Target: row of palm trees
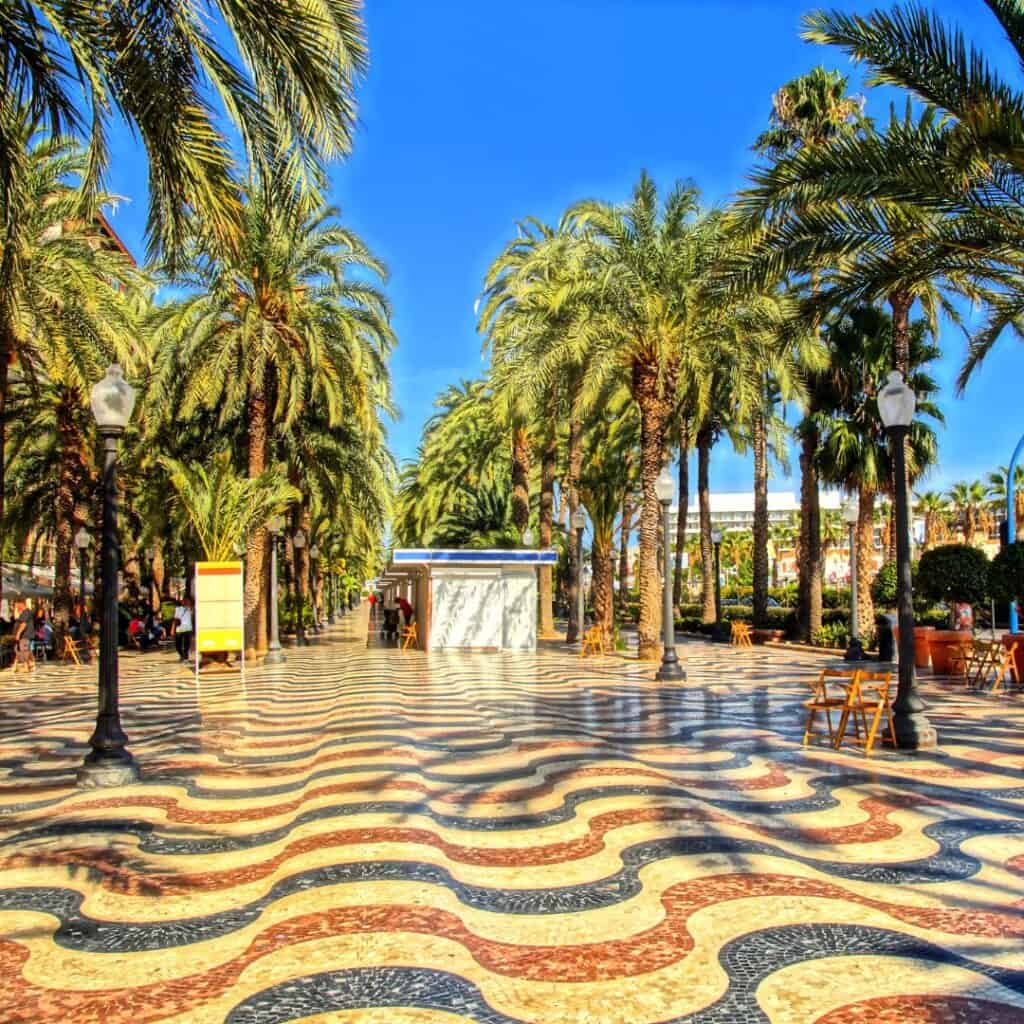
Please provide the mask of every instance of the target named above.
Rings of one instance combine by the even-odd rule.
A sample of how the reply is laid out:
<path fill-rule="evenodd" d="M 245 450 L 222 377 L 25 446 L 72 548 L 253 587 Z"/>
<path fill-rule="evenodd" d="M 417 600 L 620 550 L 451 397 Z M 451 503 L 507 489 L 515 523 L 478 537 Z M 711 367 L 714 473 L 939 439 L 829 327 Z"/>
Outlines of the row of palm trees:
<path fill-rule="evenodd" d="M 70 617 L 73 538 L 79 526 L 98 523 L 100 492 L 95 433 L 88 407 L 89 390 L 109 362 L 120 363 L 141 394 L 123 449 L 124 563 L 130 587 L 138 582 L 139 552 L 145 551 L 158 584 L 170 568 L 183 573 L 194 559 L 246 556 L 246 646 L 257 655 L 267 648 L 269 520 L 282 513 L 310 539 L 288 552 L 295 573 L 307 578 L 310 546 L 321 548 L 320 568 L 353 584 L 374 569 L 390 507 L 395 467 L 386 445 L 385 422 L 393 413 L 387 360 L 394 344 L 383 264 L 324 201 L 327 161 L 349 151 L 355 117 L 354 88 L 368 61 L 359 9 L 345 0 L 323 0 L 314 17 L 305 6 L 282 2 L 258 11 L 231 2 L 212 2 L 201 12 L 173 2 L 149 4 L 141 12 L 81 5 L 59 17 L 47 6 L 14 4 L 5 23 L 6 54 L 0 84 L 0 558 L 31 557 L 40 543 L 51 542 L 56 558 L 54 613 L 60 630 Z M 125 120 L 145 146 L 149 169 L 149 265 L 139 269 L 103 215 L 116 200 L 101 190 L 110 121 Z M 83 90 L 90 117 L 80 114 Z"/>
<path fill-rule="evenodd" d="M 639 534 L 639 648 L 641 658 L 658 658 L 660 615 L 658 474 L 671 452 L 678 454 L 679 506 L 688 505 L 688 453 L 696 448 L 701 561 L 706 569 L 712 560 L 709 471 L 713 450 L 723 438 L 754 456 L 754 616 L 765 617 L 769 579 L 767 493 L 771 461 L 784 462 L 788 435 L 798 439 L 801 482 L 799 618 L 806 639 L 821 626 L 823 549 L 819 490 L 836 484 L 860 498 L 858 581 L 868 602 L 876 500 L 895 492 L 893 463 L 878 413 L 876 394 L 892 367 L 902 373 L 918 397 L 918 413 L 906 445 L 911 485 L 936 461 L 937 385 L 930 375 L 941 313 L 957 319 L 953 296 L 966 296 L 989 310 L 989 322 L 972 343 L 961 386 L 1006 326 L 1022 314 L 1020 136 L 1023 99 L 935 17 L 899 10 L 863 18 L 819 13 L 806 19 L 808 37 L 843 47 L 883 82 L 903 86 L 915 102 L 877 127 L 839 74 L 819 67 L 778 90 L 748 186 L 724 209 L 704 208 L 695 185 L 680 182 L 663 196 L 643 173 L 626 204 L 589 200 L 572 205 L 554 225 L 527 218 L 490 268 L 479 303 L 479 326 L 490 361 L 485 377 L 445 394 L 414 462 L 403 469 L 395 536 L 407 542 L 441 541 L 454 520 L 491 515 L 492 536 L 522 537 L 535 520 L 540 544 L 562 523 L 567 559 L 564 576 L 568 609 L 579 581 L 575 513 L 583 505 L 594 529 L 594 592 L 611 595 L 611 538 L 618 528 L 620 558 L 634 528 Z M 1011 3 L 989 4 L 1018 53 L 1024 54 L 1024 31 Z M 702 573 L 705 619 L 714 616 L 713 573 Z M 541 581 L 542 627 L 551 628 L 551 581 Z M 685 548 L 685 516 L 679 516 L 676 564 Z M 489 495 L 485 510 L 474 499 L 482 489 Z M 602 602 L 597 617 L 607 623 L 611 614 Z"/>
<path fill-rule="evenodd" d="M 1007 483 L 1009 472 L 1007 467 L 1001 465 L 997 470 L 990 472 L 985 480 L 961 481 L 953 484 L 947 493 L 928 491 L 915 495 L 915 509 L 924 522 L 924 547 L 928 548 L 956 539 L 957 535 L 967 544 L 975 544 L 988 538 L 998 522 L 1006 518 L 1008 492 Z M 1024 522 L 1024 468 L 1017 466 L 1014 475 L 1014 506 L 1016 523 Z"/>

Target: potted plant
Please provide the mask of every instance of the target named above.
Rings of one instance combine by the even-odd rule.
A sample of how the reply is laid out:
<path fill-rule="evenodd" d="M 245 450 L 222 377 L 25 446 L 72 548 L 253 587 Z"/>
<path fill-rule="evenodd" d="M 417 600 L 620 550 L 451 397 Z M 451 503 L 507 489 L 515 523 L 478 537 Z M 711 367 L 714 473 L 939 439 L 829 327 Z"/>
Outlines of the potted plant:
<path fill-rule="evenodd" d="M 934 602 L 944 602 L 950 607 L 951 627 L 954 604 L 976 605 L 985 602 L 989 588 L 989 560 L 983 551 L 971 545 L 963 544 L 947 544 L 923 553 L 919 562 L 915 586 L 917 593 Z M 928 637 L 933 670 L 938 674 L 950 674 L 950 659 L 964 642 L 963 632 L 952 628 L 947 630 L 935 630 Z"/>
<path fill-rule="evenodd" d="M 1024 592 L 1024 542 L 1018 541 L 1003 548 L 992 561 L 989 568 L 989 593 L 993 600 L 1008 604 L 1018 601 Z M 1024 634 L 1018 633 L 1008 633 L 1003 636 L 1003 643 L 1008 648 L 1017 643 L 1017 647 L 1014 657 L 1019 678 L 1024 678 L 1020 674 L 1024 666 Z"/>

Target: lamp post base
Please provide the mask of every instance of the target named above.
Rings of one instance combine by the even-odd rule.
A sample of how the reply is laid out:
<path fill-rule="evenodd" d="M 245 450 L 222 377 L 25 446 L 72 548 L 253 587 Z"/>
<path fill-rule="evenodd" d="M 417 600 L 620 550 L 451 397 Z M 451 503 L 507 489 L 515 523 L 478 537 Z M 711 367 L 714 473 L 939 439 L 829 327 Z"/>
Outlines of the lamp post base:
<path fill-rule="evenodd" d="M 287 660 L 283 650 L 279 649 L 269 649 L 263 659 L 263 665 L 284 664 Z"/>
<path fill-rule="evenodd" d="M 923 711 L 914 711 L 910 712 L 894 712 L 893 721 L 898 750 L 917 750 L 934 749 L 937 745 L 937 733 L 935 729 L 930 723 Z"/>
<path fill-rule="evenodd" d="M 677 682 L 686 681 L 687 675 L 673 650 L 670 655 L 665 655 L 659 668 L 654 677 L 656 681 L 670 681 Z"/>
<path fill-rule="evenodd" d="M 140 780 L 139 764 L 128 754 L 125 759 L 104 759 L 94 762 L 87 761 L 78 768 L 76 776 L 77 787 L 85 789 L 115 787 L 130 785 Z"/>

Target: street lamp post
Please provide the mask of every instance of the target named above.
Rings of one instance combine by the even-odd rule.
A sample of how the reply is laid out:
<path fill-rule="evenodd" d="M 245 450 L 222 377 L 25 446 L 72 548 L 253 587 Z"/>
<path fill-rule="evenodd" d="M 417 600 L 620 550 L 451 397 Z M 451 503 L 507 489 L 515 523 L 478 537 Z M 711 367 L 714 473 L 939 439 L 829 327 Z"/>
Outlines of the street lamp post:
<path fill-rule="evenodd" d="M 711 538 L 714 550 L 715 596 L 715 623 L 712 635 L 713 642 L 725 642 L 727 639 L 722 620 L 721 583 L 720 556 L 720 549 L 723 535 L 719 529 L 712 529 Z"/>
<path fill-rule="evenodd" d="M 320 615 L 318 604 L 317 573 L 320 551 L 318 545 L 314 543 L 309 549 L 310 587 L 311 606 L 313 619 L 312 626 L 313 631 L 318 634 L 321 632 Z"/>
<path fill-rule="evenodd" d="M 287 660 L 282 648 L 279 633 L 278 584 L 278 537 L 284 526 L 284 517 L 279 515 L 272 518 L 268 524 L 271 537 L 271 546 L 269 579 L 270 633 L 267 653 L 264 659 L 264 664 L 281 664 Z"/>
<path fill-rule="evenodd" d="M 583 642 L 584 629 L 585 599 L 583 584 L 583 533 L 586 523 L 586 515 L 580 505 L 572 517 L 572 524 L 576 532 L 577 548 L 577 638 L 579 642 Z"/>
<path fill-rule="evenodd" d="M 674 615 L 672 601 L 672 570 L 671 545 L 670 509 L 674 491 L 674 479 L 667 466 L 662 469 L 655 483 L 656 494 L 662 507 L 663 537 L 663 655 L 661 665 L 655 676 L 658 681 L 682 681 L 686 679 L 686 674 L 679 661 L 675 646 Z"/>
<path fill-rule="evenodd" d="M 853 495 L 844 505 L 842 511 L 843 518 L 848 528 L 851 590 L 851 613 L 850 640 L 844 658 L 849 661 L 863 661 L 865 657 L 859 634 L 858 591 L 856 545 L 856 531 L 859 515 L 859 502 Z"/>
<path fill-rule="evenodd" d="M 304 586 L 303 575 L 296 563 L 295 580 L 296 594 L 296 647 L 308 646 L 308 641 L 306 637 L 304 622 Z M 306 546 L 306 536 L 300 527 L 293 535 L 293 546 L 298 554 Z M 300 560 L 297 554 L 296 562 Z"/>
<path fill-rule="evenodd" d="M 897 370 L 889 373 L 887 385 L 877 394 L 880 417 L 890 436 L 894 469 L 898 595 L 899 652 L 898 657 L 898 691 L 893 707 L 897 746 L 902 749 L 918 749 L 934 747 L 937 741 L 936 731 L 924 714 L 925 705 L 917 692 L 914 659 L 914 622 L 905 446 L 916 407 L 916 397 Z"/>
<path fill-rule="evenodd" d="M 101 540 L 102 600 L 102 624 L 98 687 L 98 710 L 95 728 L 89 740 L 91 750 L 77 771 L 77 784 L 84 788 L 125 785 L 139 779 L 139 766 L 126 748 L 127 738 L 121 725 L 119 710 L 118 647 L 118 584 L 119 550 L 117 527 L 118 494 L 116 480 L 117 443 L 131 417 L 135 401 L 135 391 L 124 379 L 121 367 L 115 364 L 108 367 L 105 377 L 92 388 L 91 405 L 104 445 L 104 493 Z"/>
<path fill-rule="evenodd" d="M 84 617 L 86 606 L 86 594 L 85 590 L 86 580 L 86 553 L 93 538 L 83 525 L 77 532 L 74 539 L 78 554 L 79 571 L 80 579 L 79 599 L 81 607 L 81 613 Z"/>

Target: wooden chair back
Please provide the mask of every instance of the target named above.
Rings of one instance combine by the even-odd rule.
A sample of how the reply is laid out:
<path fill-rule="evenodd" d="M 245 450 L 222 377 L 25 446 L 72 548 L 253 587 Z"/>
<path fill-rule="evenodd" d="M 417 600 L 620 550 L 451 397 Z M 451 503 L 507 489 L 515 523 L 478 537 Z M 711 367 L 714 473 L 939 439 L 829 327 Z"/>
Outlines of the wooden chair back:
<path fill-rule="evenodd" d="M 731 626 L 731 644 L 735 646 L 748 648 L 752 647 L 752 635 L 750 626 L 745 622 L 738 620 L 733 620 Z"/>

